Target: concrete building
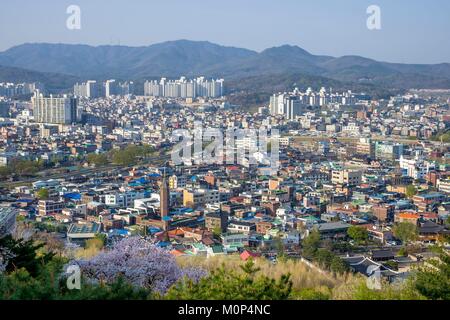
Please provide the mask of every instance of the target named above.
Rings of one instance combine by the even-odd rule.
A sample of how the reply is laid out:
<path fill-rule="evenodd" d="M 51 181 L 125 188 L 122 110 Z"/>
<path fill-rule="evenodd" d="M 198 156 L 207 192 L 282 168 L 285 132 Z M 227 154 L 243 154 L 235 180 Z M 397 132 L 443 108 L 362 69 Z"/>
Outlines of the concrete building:
<path fill-rule="evenodd" d="M 346 184 L 355 186 L 360 184 L 361 183 L 362 175 L 361 171 L 345 169 L 343 170 L 333 170 L 331 180 L 333 184 Z"/>
<path fill-rule="evenodd" d="M 209 203 L 216 203 L 220 201 L 220 195 L 218 190 L 202 189 L 198 189 L 194 190 L 190 189 L 184 189 L 183 194 L 183 205 L 187 207 L 194 207 L 198 205 L 203 205 Z"/>
<path fill-rule="evenodd" d="M 34 97 L 32 98 L 33 108 L 33 112 L 35 121 L 39 123 L 60 124 L 71 124 L 77 122 L 77 98 L 59 97 L 53 97 L 51 94 L 50 97 L 45 97 L 38 91 L 36 91 Z"/>

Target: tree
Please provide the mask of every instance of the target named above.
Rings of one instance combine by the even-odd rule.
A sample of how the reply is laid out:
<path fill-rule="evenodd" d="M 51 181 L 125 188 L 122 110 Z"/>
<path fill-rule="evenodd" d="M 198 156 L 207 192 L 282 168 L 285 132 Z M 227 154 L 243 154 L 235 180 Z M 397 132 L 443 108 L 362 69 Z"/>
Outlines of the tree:
<path fill-rule="evenodd" d="M 44 246 L 44 243 L 36 244 L 31 240 L 26 241 L 22 239 L 14 240 L 10 234 L 0 238 L 0 253 L 2 256 L 2 260 L 5 265 L 5 272 L 11 272 L 23 268 L 33 276 L 38 274 L 40 267 L 51 260 L 55 254 L 52 253 L 40 253 L 37 251 Z"/>
<path fill-rule="evenodd" d="M 394 226 L 393 231 L 394 236 L 402 241 L 403 244 L 407 244 L 407 243 L 416 239 L 417 239 L 418 233 L 417 226 L 412 223 L 408 222 L 400 222 Z"/>
<path fill-rule="evenodd" d="M 150 299 L 152 296 L 152 292 L 144 288 L 136 288 L 127 282 L 121 277 L 111 284 L 94 284 L 82 281 L 81 290 L 68 290 L 66 283 L 66 278 L 62 275 L 64 260 L 55 260 L 43 266 L 38 275 L 32 276 L 26 269 L 22 268 L 7 274 L 0 274 L 0 299 L 3 300 L 125 300 L 129 299 L 136 300 Z"/>
<path fill-rule="evenodd" d="M 368 239 L 368 230 L 360 226 L 353 226 L 353 225 L 349 227 L 347 231 L 348 236 L 354 240 L 358 243 L 365 243 Z"/>
<path fill-rule="evenodd" d="M 312 259 L 314 256 L 319 247 L 320 243 L 320 234 L 318 230 L 317 229 L 313 229 L 308 236 L 304 239 L 302 243 L 303 251 L 303 256 L 307 258 Z"/>
<path fill-rule="evenodd" d="M 178 266 L 173 255 L 149 242 L 139 237 L 130 237 L 117 242 L 113 246 L 110 250 L 104 251 L 92 258 L 88 259 L 81 259 L 73 262 L 79 265 L 83 274 L 92 281 L 104 282 L 110 284 L 117 280 L 118 276 L 123 276 L 126 281 L 134 286 L 148 289 L 163 294 L 173 284 L 183 277 L 187 277 L 195 281 L 207 274 L 203 269 L 195 268 L 182 268 Z"/>
<path fill-rule="evenodd" d="M 106 155 L 107 154 L 98 154 L 92 153 L 87 155 L 87 159 L 86 159 L 89 164 L 93 164 L 97 166 L 102 166 L 107 164 L 108 163 L 108 159 Z"/>
<path fill-rule="evenodd" d="M 292 282 L 289 274 L 283 275 L 277 279 L 273 279 L 263 275 L 257 275 L 260 269 L 255 267 L 253 260 L 249 259 L 241 268 L 242 272 L 231 270 L 225 270 L 224 266 L 211 272 L 209 276 L 201 278 L 197 283 L 190 279 L 184 279 L 176 283 L 167 293 L 166 299 L 186 300 L 285 300 L 289 298 L 292 290 Z"/>
<path fill-rule="evenodd" d="M 417 188 L 413 185 L 409 185 L 406 187 L 406 191 L 405 193 L 408 198 L 412 198 L 413 196 L 417 194 Z"/>
<path fill-rule="evenodd" d="M 36 192 L 36 197 L 40 200 L 47 200 L 49 197 L 49 193 L 48 189 L 44 188 L 42 188 L 37 191 Z"/>
<path fill-rule="evenodd" d="M 322 248 L 317 250 L 314 256 L 314 259 L 320 267 L 326 270 L 330 270 L 331 265 L 333 257 L 334 257 L 333 253 L 330 251 Z"/>
<path fill-rule="evenodd" d="M 278 236 L 274 240 L 277 253 L 277 259 L 279 262 L 284 261 L 286 261 L 287 257 L 285 251 L 284 243 L 283 242 L 282 238 Z"/>
<path fill-rule="evenodd" d="M 401 247 L 397 253 L 397 255 L 401 257 L 405 257 L 408 256 L 408 251 L 406 247 L 402 247 L 402 249 Z"/>
<path fill-rule="evenodd" d="M 338 256 L 335 255 L 332 259 L 330 269 L 333 273 L 338 274 L 343 274 L 349 271 L 349 268 L 347 263 L 342 259 Z"/>
<path fill-rule="evenodd" d="M 222 233 L 222 231 L 220 227 L 215 227 L 213 230 L 213 234 L 214 238 L 219 239 Z"/>
<path fill-rule="evenodd" d="M 431 266 L 424 266 L 419 268 L 415 275 L 414 284 L 416 289 L 424 296 L 429 299 L 436 300 L 450 300 L 450 255 L 442 249 L 438 259 L 432 259 L 428 261 Z"/>

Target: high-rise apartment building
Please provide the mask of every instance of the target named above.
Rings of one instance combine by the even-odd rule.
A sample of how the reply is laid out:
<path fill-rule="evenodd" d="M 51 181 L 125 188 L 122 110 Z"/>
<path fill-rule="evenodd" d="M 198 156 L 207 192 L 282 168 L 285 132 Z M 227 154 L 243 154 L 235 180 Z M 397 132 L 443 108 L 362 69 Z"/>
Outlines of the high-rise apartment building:
<path fill-rule="evenodd" d="M 216 79 L 207 80 L 203 77 L 200 77 L 194 80 L 187 80 L 184 76 L 177 80 L 168 80 L 165 78 L 161 78 L 159 82 L 155 80 L 145 82 L 144 87 L 144 94 L 148 96 L 174 98 L 194 98 L 198 97 L 213 98 L 217 98 L 223 96 L 224 92 L 224 79 L 214 80 Z"/>
<path fill-rule="evenodd" d="M 118 94 L 118 85 L 116 81 L 116 80 L 111 79 L 113 80 L 107 80 L 105 83 L 105 95 L 106 97 L 110 97 Z"/>
<path fill-rule="evenodd" d="M 80 84 L 78 83 L 74 85 L 73 92 L 75 96 L 93 99 L 101 97 L 122 96 L 128 95 L 134 93 L 134 84 L 132 81 L 120 83 L 113 79 L 111 79 L 101 83 L 97 83 L 96 81 L 92 80 Z"/>
<path fill-rule="evenodd" d="M 302 103 L 298 96 L 286 94 L 281 94 L 279 95 L 275 95 L 271 96 L 270 101 L 270 113 L 273 115 L 281 115 L 285 116 L 288 120 L 293 120 L 300 116 L 304 113 L 306 109 L 306 105 Z"/>
<path fill-rule="evenodd" d="M 77 122 L 77 98 L 61 97 L 53 97 L 51 94 L 50 97 L 44 97 L 44 95 L 37 90 L 32 98 L 33 109 L 34 117 L 35 121 L 39 123 L 60 124 L 69 124 Z"/>

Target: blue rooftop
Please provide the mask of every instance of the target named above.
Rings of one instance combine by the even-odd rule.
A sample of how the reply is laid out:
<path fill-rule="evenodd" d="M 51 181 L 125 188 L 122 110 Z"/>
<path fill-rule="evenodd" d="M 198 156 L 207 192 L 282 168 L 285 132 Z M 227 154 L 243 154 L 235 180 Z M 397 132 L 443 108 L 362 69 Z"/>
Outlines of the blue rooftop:
<path fill-rule="evenodd" d="M 79 193 L 68 193 L 64 195 L 64 198 L 74 200 L 81 200 L 81 194 Z"/>

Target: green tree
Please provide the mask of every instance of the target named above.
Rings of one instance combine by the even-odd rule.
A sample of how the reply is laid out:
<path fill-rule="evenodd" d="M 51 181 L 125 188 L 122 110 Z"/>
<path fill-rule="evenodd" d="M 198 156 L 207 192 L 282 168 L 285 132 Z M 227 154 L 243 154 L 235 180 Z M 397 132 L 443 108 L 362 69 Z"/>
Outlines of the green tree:
<path fill-rule="evenodd" d="M 436 300 L 450 300 L 450 256 L 446 251 L 442 250 L 438 259 L 433 259 L 426 261 L 430 264 L 419 268 L 415 275 L 414 284 L 416 289 L 424 296 L 429 299 Z"/>
<path fill-rule="evenodd" d="M 80 290 L 67 290 L 66 279 L 60 276 L 63 272 L 63 268 L 61 263 L 51 262 L 45 266 L 37 276 L 32 276 L 26 269 L 22 268 L 7 274 L 0 274 L 0 299 L 5 300 L 138 300 L 151 299 L 152 295 L 149 290 L 134 287 L 128 283 L 121 277 L 109 285 L 105 284 L 94 284 L 84 281 L 82 281 Z"/>
<path fill-rule="evenodd" d="M 413 185 L 409 185 L 406 187 L 406 191 L 405 193 L 408 198 L 411 198 L 417 194 L 417 188 Z"/>
<path fill-rule="evenodd" d="M 103 166 L 107 164 L 108 164 L 108 159 L 106 154 L 100 154 L 90 153 L 92 154 L 88 154 L 86 159 L 89 164 L 93 164 L 97 166 Z"/>
<path fill-rule="evenodd" d="M 342 259 L 338 256 L 335 255 L 332 259 L 330 267 L 330 269 L 333 273 L 338 274 L 343 274 L 349 271 L 349 268 L 347 263 Z"/>
<path fill-rule="evenodd" d="M 283 241 L 281 237 L 277 237 L 273 240 L 275 240 L 275 245 L 277 252 L 277 260 L 281 262 L 282 261 L 286 261 L 287 257 L 285 251 L 285 247 Z"/>
<path fill-rule="evenodd" d="M 332 252 L 326 249 L 321 248 L 316 251 L 316 252 L 314 256 L 314 259 L 317 264 L 322 268 L 326 270 L 330 270 L 330 269 L 332 262 L 334 256 Z"/>
<path fill-rule="evenodd" d="M 261 270 L 255 266 L 251 258 L 244 266 L 241 266 L 242 272 L 231 270 L 225 270 L 224 266 L 211 272 L 210 275 L 201 279 L 196 284 L 193 280 L 184 279 L 173 286 L 168 292 L 165 297 L 166 299 L 183 300 L 284 300 L 289 298 L 292 290 L 292 284 L 289 274 L 283 275 L 278 279 L 273 279 L 266 276 L 256 274 Z"/>
<path fill-rule="evenodd" d="M 215 227 L 212 232 L 213 232 L 213 234 L 214 238 L 219 239 L 222 233 L 222 231 L 220 227 Z"/>
<path fill-rule="evenodd" d="M 358 226 L 353 226 L 353 225 L 349 227 L 347 231 L 348 236 L 354 240 L 358 243 L 365 243 L 368 239 L 368 231 L 364 227 Z"/>
<path fill-rule="evenodd" d="M 35 196 L 40 200 L 47 200 L 49 197 L 49 193 L 48 189 L 44 188 L 42 188 L 37 191 L 36 190 Z"/>
<path fill-rule="evenodd" d="M 100 300 L 151 299 L 152 295 L 150 291 L 146 289 L 134 287 L 128 283 L 121 277 L 111 284 L 95 284 L 82 280 L 81 286 L 81 290 L 68 290 L 63 268 L 68 262 L 67 258 L 57 257 L 51 252 L 42 252 L 43 244 L 35 245 L 32 241 L 16 240 L 9 235 L 0 239 L 0 252 L 2 256 L 1 262 L 6 258 L 7 265 L 5 271 L 0 273 L 0 300 L 49 300 L 53 299 L 62 300 L 72 299 L 77 300 Z"/>
<path fill-rule="evenodd" d="M 310 259 L 314 258 L 314 256 L 319 247 L 321 241 L 319 232 L 317 229 L 313 229 L 308 236 L 304 239 L 302 243 L 303 251 L 303 256 L 306 258 Z"/>
<path fill-rule="evenodd" d="M 401 257 L 405 257 L 408 256 L 408 251 L 406 247 L 402 247 L 402 249 L 401 247 L 397 253 L 397 255 Z"/>
<path fill-rule="evenodd" d="M 11 173 L 11 171 L 9 167 L 5 166 L 1 167 L 0 168 L 0 178 L 3 179 L 7 178 Z"/>
<path fill-rule="evenodd" d="M 0 252 L 3 261 L 6 261 L 6 271 L 9 272 L 23 268 L 33 276 L 38 274 L 40 267 L 51 260 L 55 254 L 51 253 L 38 253 L 38 250 L 44 247 L 44 243 L 36 244 L 31 240 L 24 241 L 23 239 L 15 240 L 10 234 L 0 238 L 0 248 L 3 248 Z"/>
<path fill-rule="evenodd" d="M 412 223 L 408 222 L 400 222 L 393 227 L 393 233 L 395 237 L 401 240 L 403 244 L 407 244 L 411 241 L 417 239 L 418 233 L 417 226 Z"/>
<path fill-rule="evenodd" d="M 405 283 L 399 286 L 392 285 L 384 281 L 382 281 L 380 290 L 374 290 L 368 287 L 366 281 L 362 281 L 357 284 L 353 291 L 351 298 L 355 300 L 423 300 L 426 298 L 420 294 L 415 288 L 411 280 L 407 280 Z"/>

